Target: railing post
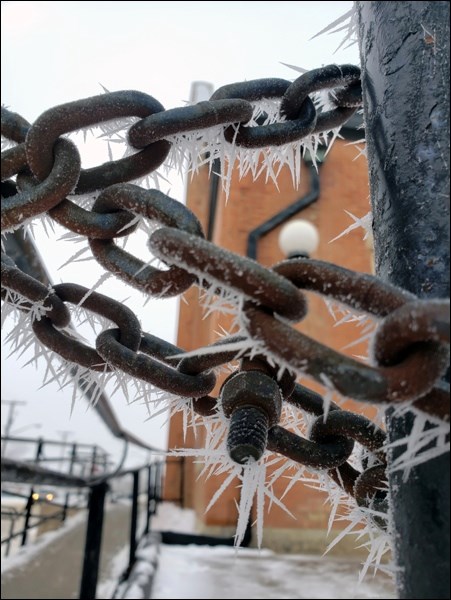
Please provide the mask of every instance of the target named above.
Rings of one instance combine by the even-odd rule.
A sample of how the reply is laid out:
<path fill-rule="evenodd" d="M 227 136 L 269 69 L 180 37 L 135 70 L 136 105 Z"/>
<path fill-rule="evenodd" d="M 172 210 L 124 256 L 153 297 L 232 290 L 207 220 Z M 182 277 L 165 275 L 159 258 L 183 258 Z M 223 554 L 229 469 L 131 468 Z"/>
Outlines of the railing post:
<path fill-rule="evenodd" d="M 441 1 L 387 2 L 356 2 L 358 17 L 367 146 L 373 214 L 376 272 L 382 278 L 425 298 L 449 298 L 449 3 Z M 450 468 L 449 452 L 412 468 L 406 481 L 402 471 L 389 471 L 389 480 L 399 597 L 404 598 L 449 598 L 449 555 Z M 398 441 L 411 434 L 415 417 L 411 412 L 400 418 L 389 411 L 387 418 L 389 442 Z M 389 451 L 389 465 L 404 450 L 402 446 Z"/>
<path fill-rule="evenodd" d="M 183 457 L 185 456 L 181 457 L 180 479 L 180 506 L 185 509 L 185 457 Z M 159 470 L 158 475 L 161 479 L 161 474 Z"/>
<path fill-rule="evenodd" d="M 144 533 L 148 534 L 150 530 L 150 525 L 151 517 L 153 513 L 152 511 L 153 507 L 152 508 L 153 496 L 152 485 L 153 469 L 151 464 L 147 468 L 147 484 L 146 507 L 146 523 Z"/>
<path fill-rule="evenodd" d="M 163 461 L 159 461 L 156 465 L 155 482 L 155 503 L 157 504 L 162 501 L 162 475 L 163 475 L 162 471 Z M 185 457 L 182 457 L 182 473 L 184 469 L 184 463 Z M 183 486 L 183 479 L 182 484 Z"/>
<path fill-rule="evenodd" d="M 90 475 L 91 477 L 95 475 L 97 464 L 96 466 L 97 460 L 97 447 L 95 444 L 93 447 L 91 461 Z"/>
<path fill-rule="evenodd" d="M 152 516 L 156 514 L 157 506 L 157 489 L 158 463 L 154 463 L 151 467 L 150 489 L 151 509 L 151 514 Z"/>
<path fill-rule="evenodd" d="M 15 528 L 15 524 L 18 517 L 18 512 L 15 508 L 11 508 L 9 513 L 11 517 L 9 529 L 8 539 L 7 539 L 4 557 L 5 558 L 9 556 L 11 545 Z"/>
<path fill-rule="evenodd" d="M 30 491 L 25 510 L 24 528 L 23 529 L 21 541 L 21 546 L 26 545 L 27 541 L 29 524 L 34 503 L 33 494 L 34 496 L 34 489 L 31 487 Z"/>
<path fill-rule="evenodd" d="M 34 498 L 33 500 L 34 490 L 31 486 L 29 495 L 26 506 L 24 525 L 21 542 L 21 546 L 26 545 L 27 541 L 28 534 L 29 524 L 31 518 L 32 508 L 34 504 Z M 41 437 L 37 442 L 36 452 L 35 457 L 35 463 L 39 462 L 42 452 L 44 442 Z"/>
<path fill-rule="evenodd" d="M 77 448 L 77 444 L 73 442 L 72 447 L 69 468 L 69 474 L 73 474 L 73 470 L 76 456 Z M 64 522 L 67 516 L 67 510 L 68 512 L 70 493 L 66 491 L 64 504 L 62 514 L 62 522 Z"/>
<path fill-rule="evenodd" d="M 105 497 L 108 485 L 104 482 L 92 487 L 90 492 L 88 521 L 87 525 L 80 592 L 80 600 L 94 600 L 96 596 L 96 592 L 98 576 L 103 528 L 104 510 Z"/>
<path fill-rule="evenodd" d="M 127 570 L 127 574 L 129 574 L 132 568 L 135 561 L 137 542 L 136 535 L 137 529 L 138 507 L 139 481 L 139 471 L 133 471 L 133 476 L 132 509 L 131 515 L 130 532 L 129 561 Z"/>

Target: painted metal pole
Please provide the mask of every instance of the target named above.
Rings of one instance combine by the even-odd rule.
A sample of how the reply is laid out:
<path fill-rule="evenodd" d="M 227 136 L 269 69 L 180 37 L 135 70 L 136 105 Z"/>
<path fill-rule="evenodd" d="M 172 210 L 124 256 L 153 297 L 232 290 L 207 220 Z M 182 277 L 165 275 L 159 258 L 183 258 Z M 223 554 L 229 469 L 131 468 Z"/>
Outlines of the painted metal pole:
<path fill-rule="evenodd" d="M 73 443 L 72 445 L 70 458 L 69 469 L 69 474 L 71 475 L 73 474 L 74 466 L 76 460 L 77 450 L 77 444 Z M 66 492 L 65 497 L 61 520 L 64 522 L 66 519 L 69 506 L 70 502 L 69 503 L 70 497 L 70 492 Z"/>
<path fill-rule="evenodd" d="M 23 533 L 22 532 L 21 546 L 26 545 L 27 541 L 29 526 L 31 518 L 32 511 L 34 503 L 34 490 L 31 486 L 25 510 L 25 517 Z M 35 457 L 35 465 L 39 462 L 41 458 L 44 442 L 44 441 L 41 437 L 37 442 Z"/>
<path fill-rule="evenodd" d="M 147 534 L 150 532 L 151 518 L 154 513 L 154 497 L 153 488 L 154 470 L 152 465 L 147 466 L 147 482 L 146 505 L 146 523 L 144 533 Z"/>
<path fill-rule="evenodd" d="M 362 70 L 362 82 L 373 216 L 376 272 L 380 277 L 425 298 L 449 298 L 449 2 L 356 2 Z M 401 598 L 449 598 L 449 518 L 450 504 L 449 483 L 450 469 L 448 453 L 413 468 L 406 482 L 401 471 L 390 472 L 389 479 L 396 560 L 398 568 L 398 593 Z M 412 412 L 401 418 L 389 413 L 387 428 L 391 442 L 404 438 L 412 429 L 414 418 Z M 389 458 L 390 463 L 402 450 L 391 451 Z"/>
<path fill-rule="evenodd" d="M 140 471 L 138 470 L 133 472 L 132 508 L 130 525 L 129 548 L 129 559 L 127 573 L 130 574 L 136 559 L 136 552 L 138 543 L 137 538 L 138 507 L 139 485 L 139 477 Z"/>
<path fill-rule="evenodd" d="M 83 561 L 82 573 L 79 596 L 80 600 L 95 600 L 99 571 L 101 546 L 102 540 L 104 513 L 105 497 L 109 486 L 104 482 L 92 487 L 90 493 L 88 518 Z"/>

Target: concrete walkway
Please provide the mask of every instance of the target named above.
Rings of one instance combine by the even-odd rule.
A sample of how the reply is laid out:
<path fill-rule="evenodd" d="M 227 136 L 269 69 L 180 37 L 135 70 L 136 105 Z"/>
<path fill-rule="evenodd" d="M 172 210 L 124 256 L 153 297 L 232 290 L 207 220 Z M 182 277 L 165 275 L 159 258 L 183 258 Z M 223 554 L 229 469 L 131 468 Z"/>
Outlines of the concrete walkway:
<path fill-rule="evenodd" d="M 63 535 L 41 549 L 41 551 L 19 566 L 9 569 L 2 574 L 1 582 L 2 592 L 2 599 L 75 599 L 79 597 L 79 593 L 86 528 L 86 521 L 68 530 L 67 535 Z M 128 545 L 130 514 L 130 506 L 119 504 L 114 504 L 107 507 L 105 518 L 99 583 L 108 578 L 111 562 L 123 548 Z"/>

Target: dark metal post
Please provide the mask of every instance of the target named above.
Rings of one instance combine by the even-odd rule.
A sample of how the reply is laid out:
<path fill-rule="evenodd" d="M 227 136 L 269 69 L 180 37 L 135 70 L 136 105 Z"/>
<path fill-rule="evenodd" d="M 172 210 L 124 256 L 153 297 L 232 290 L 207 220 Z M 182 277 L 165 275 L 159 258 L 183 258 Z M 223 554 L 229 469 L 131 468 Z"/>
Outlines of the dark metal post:
<path fill-rule="evenodd" d="M 96 591 L 98 576 L 103 526 L 105 496 L 108 487 L 105 482 L 91 488 L 89 503 L 89 510 L 84 553 L 83 566 L 80 590 L 80 600 L 94 600 L 96 596 Z"/>
<path fill-rule="evenodd" d="M 34 504 L 34 500 L 33 497 L 35 489 L 31 488 L 25 509 L 24 527 L 22 532 L 21 545 L 22 546 L 26 545 L 27 541 L 28 533 L 29 526 L 32 512 L 32 508 Z"/>
<path fill-rule="evenodd" d="M 72 475 L 77 451 L 77 444 L 73 442 L 72 446 L 69 467 L 69 474 Z M 64 522 L 67 516 L 67 510 L 68 512 L 70 493 L 66 492 L 65 496 L 65 500 L 62 513 L 62 522 Z"/>
<path fill-rule="evenodd" d="M 153 485 L 152 487 L 153 469 L 151 464 L 147 468 L 147 486 L 146 509 L 146 523 L 144 532 L 145 534 L 149 533 L 150 529 L 150 525 L 151 517 L 153 513 L 152 511 L 153 507 L 152 505 L 154 501 L 153 498 Z"/>
<path fill-rule="evenodd" d="M 441 1 L 423 2 L 357 2 L 362 70 L 362 81 L 373 215 L 376 269 L 379 276 L 424 298 L 449 298 L 449 3 Z M 413 468 L 406 482 L 401 471 L 389 473 L 395 555 L 398 568 L 398 590 L 401 598 L 449 598 L 449 512 L 450 508 L 449 479 L 449 452 Z M 390 442 L 404 438 L 411 431 L 415 417 L 412 413 L 400 418 L 389 412 L 387 422 Z M 400 455 L 401 449 L 392 450 L 389 461 Z"/>
<path fill-rule="evenodd" d="M 181 457 L 180 482 L 180 505 L 182 508 L 186 508 L 185 487 L 185 476 L 186 462 L 185 457 Z M 161 477 L 162 479 L 161 464 L 159 463 L 157 464 L 156 483 L 156 501 L 157 503 L 161 501 L 160 491 L 161 487 Z"/>
<path fill-rule="evenodd" d="M 17 510 L 13 508 L 10 508 L 7 514 L 10 518 L 9 534 L 6 542 L 6 546 L 4 556 L 5 558 L 9 556 L 11 545 L 14 535 L 15 524 L 19 514 Z M 2 510 L 2 518 L 4 513 Z"/>
<path fill-rule="evenodd" d="M 136 552 L 137 546 L 137 540 L 136 535 L 137 529 L 138 507 L 139 481 L 139 471 L 133 471 L 133 476 L 132 509 L 131 515 L 130 532 L 129 561 L 127 572 L 129 574 L 131 570 L 135 561 Z"/>
<path fill-rule="evenodd" d="M 151 465 L 150 496 L 151 502 L 150 506 L 151 514 L 152 516 L 156 514 L 157 504 L 157 483 L 158 469 L 155 464 Z"/>
<path fill-rule="evenodd" d="M 22 533 L 21 546 L 26 545 L 27 541 L 29 525 L 32 513 L 32 508 L 35 502 L 33 498 L 34 492 L 33 486 L 32 488 L 31 486 L 29 496 L 27 501 L 25 513 L 24 528 Z M 36 465 L 39 462 L 42 452 L 44 442 L 41 437 L 37 442 L 36 452 L 35 457 L 35 461 Z"/>
<path fill-rule="evenodd" d="M 164 461 L 159 461 L 156 465 L 155 488 L 155 498 L 156 504 L 160 503 L 162 500 L 163 471 Z M 182 477 L 181 488 L 183 503 L 184 501 L 184 477 Z M 181 457 L 182 463 L 182 475 L 185 471 L 185 457 Z"/>
<path fill-rule="evenodd" d="M 90 475 L 93 476 L 95 475 L 97 467 L 97 447 L 95 444 L 93 447 L 91 460 Z"/>

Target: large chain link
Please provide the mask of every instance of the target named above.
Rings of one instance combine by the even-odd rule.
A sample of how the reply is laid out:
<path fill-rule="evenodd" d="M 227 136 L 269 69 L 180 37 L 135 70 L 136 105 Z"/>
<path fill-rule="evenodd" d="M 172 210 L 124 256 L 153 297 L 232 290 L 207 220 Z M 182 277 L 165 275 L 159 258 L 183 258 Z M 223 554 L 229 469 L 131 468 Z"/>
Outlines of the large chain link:
<path fill-rule="evenodd" d="M 325 417 L 323 397 L 296 383 L 294 373 L 303 372 L 324 384 L 324 377 L 342 395 L 365 402 L 386 403 L 413 402 L 416 407 L 435 417 L 449 420 L 449 388 L 440 381 L 447 367 L 449 355 L 449 303 L 423 300 L 371 276 L 312 259 L 291 259 L 269 268 L 207 242 L 196 215 L 179 202 L 156 190 L 146 190 L 129 182 L 152 172 L 162 164 L 170 149 L 169 136 L 220 125 L 223 129 L 224 142 L 254 148 L 292 143 L 342 125 L 361 104 L 360 70 L 352 65 L 331 65 L 302 74 L 294 83 L 280 79 L 263 79 L 227 85 L 217 90 L 209 101 L 168 111 L 153 97 L 136 91 L 115 92 L 69 103 L 47 110 L 33 124 L 2 107 L 2 135 L 18 144 L 2 153 L 2 231 L 14 229 L 44 213 L 71 231 L 86 237 L 95 258 L 103 267 L 128 284 L 158 298 L 179 295 L 193 285 L 236 292 L 245 298 L 240 320 L 248 337 L 259 342 L 264 355 L 228 349 L 248 338 L 231 336 L 180 360 L 181 349 L 142 330 L 134 312 L 115 300 L 72 283 L 60 284 L 50 289 L 21 270 L 2 252 L 2 298 L 9 303 L 19 294 L 21 311 L 40 303 L 45 314 L 38 316 L 30 310 L 30 325 L 41 342 L 66 360 L 92 370 L 118 370 L 177 396 L 191 398 L 195 412 L 207 418 L 221 409 L 231 420 L 228 449 L 238 463 L 269 449 L 315 469 L 323 469 L 361 505 L 386 502 L 379 491 L 385 475 L 385 433 L 366 418 L 341 409 L 332 402 Z M 298 332 L 288 323 L 301 321 L 308 312 L 303 290 L 313 291 L 380 319 L 373 346 L 373 366 L 351 359 Z M 135 117 L 127 136 L 133 155 L 89 169 L 82 169 L 78 149 L 63 134 L 114 119 Z M 149 249 L 170 268 L 158 270 L 119 248 L 113 239 L 134 234 L 137 215 L 161 226 L 149 236 Z M 102 331 L 91 348 L 74 337 L 67 303 L 76 304 L 115 323 L 117 328 Z M 306 439 L 278 425 L 283 401 L 317 417 Z M 253 103 L 265 98 L 280 99 L 280 122 L 265 125 L 247 126 L 253 115 Z M 377 464 L 358 472 L 348 461 L 356 441 L 373 454 Z M 240 368 L 223 385 L 218 399 L 209 395 L 217 382 L 213 370 L 240 358 Z M 312 93 L 329 89 L 330 110 L 318 111 Z M 77 195 L 100 191 L 90 211 L 77 205 Z M 267 361 L 265 353 L 287 368 L 283 375 Z M 252 422 L 251 435 L 237 426 L 242 420 Z"/>

